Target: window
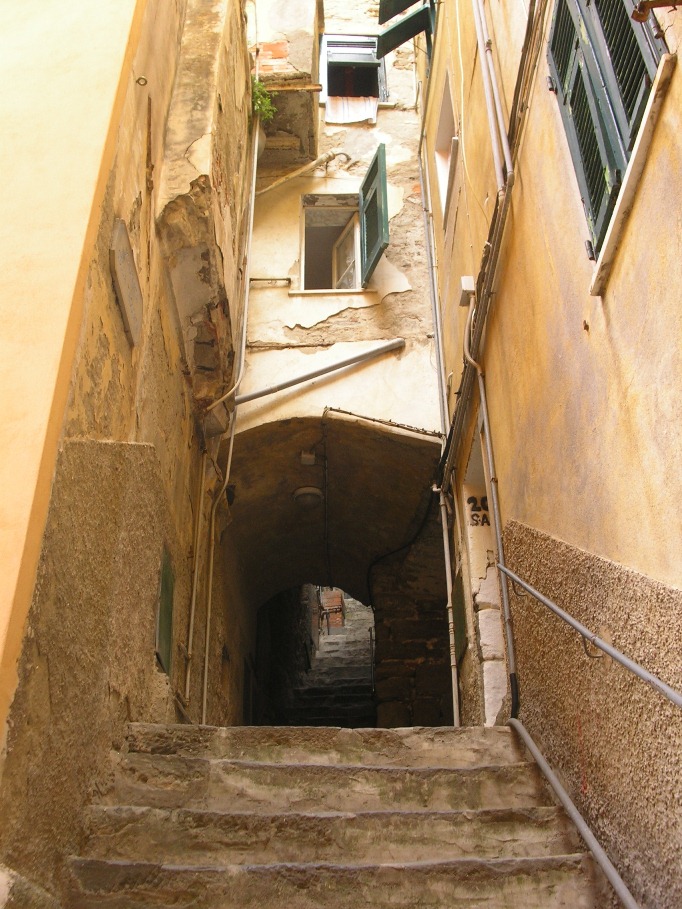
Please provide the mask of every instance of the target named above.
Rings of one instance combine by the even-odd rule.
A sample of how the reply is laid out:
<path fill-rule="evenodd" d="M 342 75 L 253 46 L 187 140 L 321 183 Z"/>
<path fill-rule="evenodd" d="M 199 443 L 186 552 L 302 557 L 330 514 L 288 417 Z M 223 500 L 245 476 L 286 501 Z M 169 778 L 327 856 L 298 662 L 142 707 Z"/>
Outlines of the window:
<path fill-rule="evenodd" d="M 302 196 L 302 228 L 301 287 L 307 290 L 351 290 L 366 287 L 373 272 L 389 241 L 385 147 L 382 143 L 378 148 L 357 194 L 310 194 Z"/>
<path fill-rule="evenodd" d="M 322 64 L 320 78 L 323 87 L 319 100 L 325 102 L 329 97 L 366 97 L 386 101 L 388 97 L 384 60 L 378 60 L 376 52 L 377 42 L 376 37 L 347 35 L 323 35 L 321 51 Z"/>
<path fill-rule="evenodd" d="M 557 0 L 549 42 L 548 58 L 595 252 L 601 246 L 634 142 L 663 46 L 654 37 L 650 27 L 633 22 L 623 0 Z"/>
<path fill-rule="evenodd" d="M 459 140 L 455 134 L 456 130 L 449 81 L 446 75 L 435 141 L 434 153 L 441 208 L 444 223 L 447 218 L 447 212 L 453 187 L 457 161 Z"/>

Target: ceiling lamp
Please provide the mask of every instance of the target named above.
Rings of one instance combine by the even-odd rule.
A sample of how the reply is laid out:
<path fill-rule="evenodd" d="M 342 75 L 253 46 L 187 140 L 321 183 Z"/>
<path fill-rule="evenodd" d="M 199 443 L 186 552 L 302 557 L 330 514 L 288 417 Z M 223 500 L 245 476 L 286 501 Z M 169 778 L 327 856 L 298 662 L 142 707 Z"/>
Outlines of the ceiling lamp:
<path fill-rule="evenodd" d="M 304 510 L 311 510 L 318 507 L 321 503 L 324 497 L 321 489 L 314 486 L 303 486 L 296 489 L 293 493 L 293 497 L 297 505 Z"/>

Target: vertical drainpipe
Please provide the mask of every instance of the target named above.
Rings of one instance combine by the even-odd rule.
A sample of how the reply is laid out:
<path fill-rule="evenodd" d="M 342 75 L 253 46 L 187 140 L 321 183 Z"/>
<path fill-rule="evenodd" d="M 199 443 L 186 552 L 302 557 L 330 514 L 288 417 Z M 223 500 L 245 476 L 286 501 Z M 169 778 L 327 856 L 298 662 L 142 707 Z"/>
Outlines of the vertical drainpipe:
<path fill-rule="evenodd" d="M 425 124 L 425 117 L 423 116 L 417 157 L 419 173 L 426 249 L 429 277 L 429 285 L 434 327 L 434 345 L 435 343 L 443 447 L 449 423 L 449 417 L 442 342 L 442 325 L 437 285 L 436 267 L 433 249 L 433 222 L 430 193 L 425 175 L 422 155 Z M 454 727 L 460 727 L 459 690 L 454 621 L 452 568 L 448 514 L 444 491 L 434 486 L 434 492 L 438 492 L 439 498 L 443 544 L 447 598 L 447 610 Z M 429 81 L 424 108 L 424 115 L 426 111 L 430 85 Z"/>

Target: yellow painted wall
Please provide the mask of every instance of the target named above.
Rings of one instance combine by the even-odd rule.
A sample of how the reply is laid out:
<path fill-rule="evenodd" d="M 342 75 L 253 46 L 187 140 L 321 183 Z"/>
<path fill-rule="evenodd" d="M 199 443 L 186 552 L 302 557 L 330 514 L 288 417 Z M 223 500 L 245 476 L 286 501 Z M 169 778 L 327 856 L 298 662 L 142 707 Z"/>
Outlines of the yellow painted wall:
<path fill-rule="evenodd" d="M 496 293 L 492 301 L 480 362 L 484 366 L 502 517 L 511 565 L 595 632 L 611 636 L 617 647 L 680 690 L 682 678 L 675 642 L 682 632 L 682 561 L 680 555 L 682 484 L 682 320 L 680 305 L 682 223 L 677 202 L 682 192 L 682 73 L 675 69 L 603 296 L 589 295 L 595 267 L 586 254 L 587 226 L 556 96 L 547 89 L 547 40 L 554 4 L 548 4 L 518 155 Z M 682 725 L 672 708 L 609 661 L 588 660 L 577 638 L 532 601 L 511 598 L 516 631 L 521 714 L 644 907 L 672 907 L 680 900 L 679 881 L 669 871 L 681 841 L 673 807 L 680 796 L 679 747 Z M 481 74 L 469 1 L 455 0 L 441 7 L 426 115 L 426 161 L 430 172 L 446 366 L 456 391 L 462 371 L 462 346 L 466 309 L 459 307 L 461 275 L 479 275 L 496 190 Z M 510 116 L 527 11 L 509 4 L 485 4 L 505 115 Z M 445 224 L 435 181 L 434 148 L 444 82 L 448 77 L 461 144 L 451 204 Z M 469 441 L 480 412 L 475 389 L 454 478 L 458 495 L 469 457 Z M 682 25 L 673 13 L 666 15 L 668 49 L 676 52 Z"/>
<path fill-rule="evenodd" d="M 0 71 L 3 88 L 0 109 L 3 131 L 0 162 L 5 178 L 0 235 L 0 385 L 3 410 L 0 467 L 0 725 L 4 729 L 8 706 L 16 683 L 16 663 L 33 586 L 75 346 L 78 338 L 84 283 L 114 150 L 115 129 L 146 4 L 143 0 L 106 0 L 97 4 L 68 0 L 29 1 L 5 13 L 3 29 Z"/>

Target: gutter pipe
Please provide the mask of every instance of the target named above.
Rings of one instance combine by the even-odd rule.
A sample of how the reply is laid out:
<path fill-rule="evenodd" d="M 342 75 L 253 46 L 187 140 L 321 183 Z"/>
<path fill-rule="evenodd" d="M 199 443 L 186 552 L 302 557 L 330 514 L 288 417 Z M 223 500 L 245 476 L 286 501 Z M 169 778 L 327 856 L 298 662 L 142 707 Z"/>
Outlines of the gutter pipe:
<path fill-rule="evenodd" d="M 397 338 L 379 345 L 363 352 L 298 376 L 273 385 L 267 386 L 261 389 L 241 395 L 235 396 L 235 406 L 270 395 L 278 391 L 301 384 L 306 381 L 332 373 L 346 367 L 363 362 L 388 351 L 405 348 L 405 339 Z"/>
<path fill-rule="evenodd" d="M 239 386 L 244 375 L 249 301 L 249 266 L 253 224 L 258 145 L 257 139 L 259 119 L 256 115 L 253 122 L 252 139 L 253 143 L 252 158 L 251 193 L 247 237 L 244 261 L 245 265 L 244 276 L 244 299 L 241 337 L 239 352 L 239 372 L 233 387 L 224 395 L 207 408 L 206 414 L 232 396 Z M 189 705 L 195 619 L 199 569 L 199 541 L 200 515 L 203 510 L 200 503 L 198 513 L 195 536 L 193 575 L 187 650 L 187 667 L 185 677 L 185 705 Z M 205 450 L 202 457 L 200 496 L 203 496 L 207 455 Z M 236 416 L 233 411 L 231 418 L 231 425 L 227 431 L 233 437 Z M 213 527 L 215 512 L 212 506 L 209 538 L 213 532 Z M 212 580 L 212 565 L 209 574 L 209 599 Z M 226 474 L 225 487 L 229 478 L 229 469 Z"/>
<path fill-rule="evenodd" d="M 318 167 L 327 164 L 338 156 L 343 156 L 350 162 L 350 155 L 340 149 L 336 148 L 323 154 L 316 159 L 289 173 L 279 178 L 272 183 L 256 192 L 255 195 L 259 196 L 283 184 L 296 177 L 301 176 Z"/>
<path fill-rule="evenodd" d="M 500 150 L 498 119 L 498 113 L 493 93 L 491 74 L 492 59 L 486 64 L 488 59 L 481 18 L 481 11 L 478 0 L 472 0 L 473 11 L 477 37 L 477 42 L 481 66 L 489 129 L 491 138 L 492 152 L 497 182 L 498 192 L 503 192 L 505 185 L 505 181 Z M 494 68 L 492 70 L 495 83 Z"/>

